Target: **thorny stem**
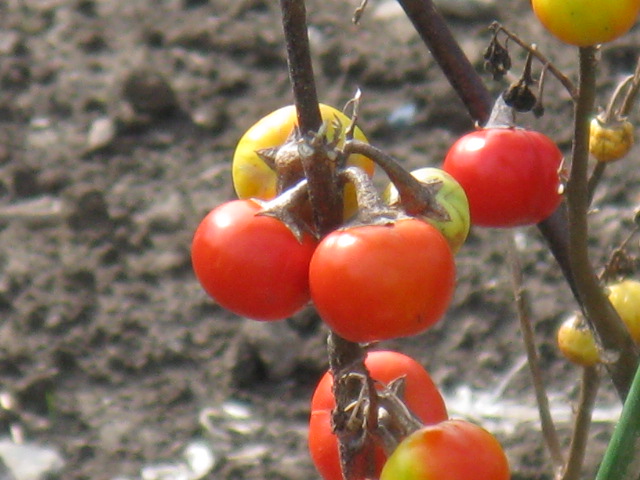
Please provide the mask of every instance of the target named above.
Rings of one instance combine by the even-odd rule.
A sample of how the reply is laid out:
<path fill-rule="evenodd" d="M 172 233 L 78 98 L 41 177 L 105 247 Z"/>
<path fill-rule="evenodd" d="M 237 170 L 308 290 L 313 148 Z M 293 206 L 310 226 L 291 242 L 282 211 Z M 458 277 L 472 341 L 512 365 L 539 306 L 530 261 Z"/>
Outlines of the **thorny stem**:
<path fill-rule="evenodd" d="M 286 225 L 299 242 L 301 242 L 305 231 L 309 231 L 309 227 L 301 219 L 300 211 L 301 205 L 306 205 L 305 201 L 308 195 L 308 183 L 306 179 L 302 180 L 274 198 L 268 201 L 264 201 L 256 200 L 262 205 L 262 211 L 258 215 L 270 216 L 278 219 Z"/>
<path fill-rule="evenodd" d="M 307 28 L 305 4 L 303 0 L 281 0 L 282 20 L 284 29 L 290 79 L 298 118 L 298 123 L 303 139 L 307 139 L 320 129 L 322 122 L 315 85 Z M 335 228 L 342 220 L 341 198 L 331 167 L 325 151 L 317 146 L 318 137 L 315 137 L 316 145 L 309 149 L 301 148 L 301 158 L 304 171 L 309 181 L 309 195 L 317 231 L 321 236 Z"/>
<path fill-rule="evenodd" d="M 530 54 L 534 56 L 542 63 L 544 67 L 556 77 L 569 93 L 574 101 L 577 100 L 578 95 L 578 91 L 571 80 L 565 75 L 544 55 L 533 45 L 528 44 L 521 39 L 515 34 L 497 22 L 493 22 L 490 27 L 491 30 L 495 32 L 502 32 L 510 39 L 516 43 Z"/>
<path fill-rule="evenodd" d="M 566 191 L 569 225 L 569 240 L 571 247 L 569 251 L 569 261 L 579 293 L 579 299 L 587 319 L 594 330 L 605 352 L 612 353 L 605 364 L 621 399 L 626 398 L 638 361 L 638 357 L 632 340 L 619 317 L 607 298 L 597 278 L 590 261 L 588 247 L 588 228 L 587 213 L 589 201 L 588 182 L 588 146 L 590 127 L 590 120 L 595 101 L 596 71 L 596 47 L 584 47 L 579 49 L 580 65 L 580 94 L 575 107 L 574 130 L 571 171 Z"/>
<path fill-rule="evenodd" d="M 571 178 L 567 193 L 569 208 L 560 207 L 549 218 L 538 225 L 578 301 L 591 315 L 586 315 L 592 322 L 606 349 L 619 353 L 618 358 L 608 364 L 608 370 L 621 397 L 625 399 L 637 361 L 637 355 L 632 342 L 624 327 L 599 286 L 588 258 L 587 243 L 588 236 L 587 219 L 587 188 L 586 171 L 588 156 L 589 117 L 593 109 L 595 90 L 595 47 L 580 49 L 581 69 L 579 96 L 572 83 L 534 48 L 533 53 L 554 73 L 577 101 L 575 135 Z M 432 49 L 433 54 L 448 78 L 457 75 L 465 75 L 464 80 L 458 80 L 455 84 L 473 85 L 464 96 L 456 89 L 461 97 L 469 99 L 464 102 L 475 119 L 485 120 L 490 110 L 490 101 L 485 87 L 474 70 L 460 69 L 451 66 L 458 60 L 458 55 L 463 55 L 450 34 L 440 34 L 448 28 L 442 18 L 435 10 L 430 1 L 410 0 L 400 0 L 401 4 L 428 47 L 439 42 L 439 48 Z M 531 48 L 501 26 L 500 29 L 525 49 Z M 573 219 L 568 235 L 565 213 Z M 576 241 L 579 248 L 573 248 Z"/>
<path fill-rule="evenodd" d="M 513 234 L 507 234 L 509 259 L 515 302 L 526 352 L 540 417 L 543 436 L 556 472 L 560 472 L 564 467 L 564 460 L 558 436 L 552 417 L 544 384 L 541 365 L 535 342 L 535 338 L 531 320 L 531 308 L 523 284 L 521 263 L 518 254 Z"/>
<path fill-rule="evenodd" d="M 581 242 L 578 253 L 569 250 L 565 233 L 566 222 L 561 208 L 548 220 L 538 225 L 580 303 L 588 305 L 587 311 L 593 314 L 586 316 L 594 323 L 605 348 L 616 344 L 616 332 L 620 333 L 621 323 L 599 287 L 591 268 L 586 250 L 586 189 L 581 184 L 586 185 L 586 141 L 588 133 L 584 119 L 588 117 L 593 105 L 594 65 L 594 49 L 590 48 L 581 49 L 581 93 L 576 110 L 576 117 L 584 120 L 576 122 L 576 138 L 574 142 L 573 163 L 579 173 L 584 167 L 583 175 L 570 186 L 576 198 L 570 204 L 569 217 L 578 223 L 571 228 L 570 240 Z M 430 0 L 399 0 L 411 20 L 475 120 L 481 123 L 487 119 L 492 104 L 490 95 L 453 38 L 440 14 L 436 11 Z M 285 33 L 290 61 L 290 73 L 298 111 L 316 109 L 309 104 L 317 104 L 314 87 L 312 95 L 306 87 L 314 85 L 307 38 L 304 4 L 301 0 L 281 0 Z M 631 380 L 629 375 L 638 359 L 627 333 L 623 329 L 622 355 L 607 368 L 621 396 L 625 396 Z M 332 347 L 332 372 L 338 373 L 347 365 L 339 360 L 347 358 L 363 358 L 363 348 L 332 334 L 330 339 L 336 346 Z M 299 123 L 303 131 L 312 131 L 320 125 L 315 113 L 300 113 Z M 326 217 L 318 216 L 318 230 L 326 233 L 340 222 L 328 220 L 337 218 L 335 214 Z M 311 200 L 316 209 L 329 198 L 339 198 L 332 194 L 331 187 L 323 192 L 323 202 Z M 309 171 L 310 190 L 314 185 L 322 183 L 317 172 Z M 534 49 L 533 53 L 554 73 L 551 65 Z M 592 317 L 598 311 L 607 313 L 602 319 Z M 559 77 L 569 92 L 576 92 Z M 338 409 L 342 408 L 340 396 L 337 395 Z M 577 278 L 580 282 L 578 290 L 573 283 Z M 299 75 L 300 69 L 307 75 Z M 296 60 L 301 56 L 304 62 Z M 577 290 L 583 293 L 577 296 Z M 613 316 L 614 322 L 608 321 Z M 301 79 L 306 76 L 307 82 Z M 323 178 L 334 178 L 329 175 Z"/>
<path fill-rule="evenodd" d="M 570 246 L 567 223 L 568 224 L 566 203 L 562 202 L 552 215 L 537 225 L 537 226 L 552 254 L 558 263 L 576 301 L 580 304 L 580 299 L 577 285 L 574 279 L 574 273 L 569 262 L 569 256 Z"/>
<path fill-rule="evenodd" d="M 332 413 L 332 425 L 339 440 L 339 454 L 342 468 L 343 478 L 347 480 L 354 478 L 367 478 L 372 473 L 367 471 L 375 462 L 371 459 L 363 463 L 355 461 L 358 456 L 372 454 L 373 450 L 374 433 L 377 427 L 377 397 L 374 383 L 364 363 L 366 352 L 364 348 L 358 344 L 349 341 L 332 332 L 328 338 L 328 352 L 331 373 L 334 379 L 333 392 L 337 406 Z M 363 392 L 366 397 L 366 407 L 363 413 L 366 418 L 359 419 L 364 423 L 364 427 L 355 431 L 350 428 L 348 410 L 354 403 L 362 400 Z M 355 378 L 360 378 L 359 383 L 351 380 Z"/>
<path fill-rule="evenodd" d="M 400 377 L 387 384 L 378 395 L 379 408 L 378 413 L 378 429 L 377 433 L 383 448 L 387 456 L 390 456 L 398 445 L 407 437 L 416 431 L 424 427 L 423 422 L 414 414 L 410 410 L 403 400 L 406 377 Z"/>
<path fill-rule="evenodd" d="M 591 205 L 596 192 L 597 187 L 603 177 L 606 170 L 607 163 L 605 162 L 598 161 L 595 166 L 588 180 L 588 204 Z"/>
<path fill-rule="evenodd" d="M 465 105 L 471 116 L 476 122 L 481 123 L 488 118 L 492 103 L 491 95 L 478 78 L 473 67 L 454 38 L 441 14 L 437 11 L 431 0 L 399 0 L 400 4 L 445 74 L 449 82 Z"/>
<path fill-rule="evenodd" d="M 290 76 L 299 125 L 304 138 L 319 130 L 322 120 L 320 115 L 310 52 L 304 0 L 280 0 Z M 325 149 L 317 147 L 319 137 L 315 136 L 315 142 L 311 142 L 311 151 L 301 155 L 304 171 L 308 180 L 309 196 L 314 215 L 316 231 L 322 236 L 338 227 L 342 220 L 341 195 Z M 328 341 L 328 349 L 331 371 L 335 380 L 334 393 L 336 404 L 334 419 L 344 413 L 359 395 L 345 386 L 349 384 L 343 380 L 348 372 L 356 371 L 361 372 L 366 381 L 367 390 L 370 394 L 369 427 L 375 429 L 377 416 L 375 387 L 364 365 L 365 351 L 359 344 L 348 341 L 331 332 Z M 349 442 L 351 433 L 346 427 L 334 424 L 335 432 L 339 439 L 339 448 L 344 477 L 348 480 L 366 472 L 359 472 L 353 461 L 359 450 L 358 445 L 354 448 Z"/>
<path fill-rule="evenodd" d="M 593 409 L 600 382 L 600 374 L 597 366 L 583 368 L 580 394 L 570 446 L 568 460 L 564 471 L 560 480 L 579 480 L 588 441 L 588 435 L 591 423 Z"/>
<path fill-rule="evenodd" d="M 307 28 L 305 3 L 301 0 L 281 0 L 282 19 L 285 36 L 289 73 L 292 86 L 295 104 L 297 109 L 298 123 L 303 134 L 318 131 L 322 123 L 311 60 Z"/>

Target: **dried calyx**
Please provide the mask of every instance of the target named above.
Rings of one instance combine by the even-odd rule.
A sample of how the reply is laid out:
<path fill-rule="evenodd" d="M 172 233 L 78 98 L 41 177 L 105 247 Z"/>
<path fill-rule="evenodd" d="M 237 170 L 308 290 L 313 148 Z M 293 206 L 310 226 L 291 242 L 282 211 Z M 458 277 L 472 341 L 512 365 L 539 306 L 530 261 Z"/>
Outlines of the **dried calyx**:
<path fill-rule="evenodd" d="M 262 210 L 259 215 L 271 216 L 278 219 L 287 226 L 294 235 L 297 240 L 301 242 L 305 232 L 316 235 L 307 220 L 309 218 L 308 183 L 305 178 L 292 187 L 286 190 L 272 200 L 267 201 L 253 200 L 261 204 Z"/>
<path fill-rule="evenodd" d="M 538 99 L 529 87 L 535 83 L 531 72 L 533 55 L 529 51 L 527 57 L 522 75 L 516 81 L 512 83 L 502 96 L 506 104 L 518 112 L 527 112 L 532 110 L 538 104 Z"/>
<path fill-rule="evenodd" d="M 277 174 L 277 192 L 280 193 L 304 178 L 304 172 L 299 152 L 302 140 L 299 130 L 296 127 L 291 133 L 284 144 L 274 147 L 259 150 L 255 153 Z"/>

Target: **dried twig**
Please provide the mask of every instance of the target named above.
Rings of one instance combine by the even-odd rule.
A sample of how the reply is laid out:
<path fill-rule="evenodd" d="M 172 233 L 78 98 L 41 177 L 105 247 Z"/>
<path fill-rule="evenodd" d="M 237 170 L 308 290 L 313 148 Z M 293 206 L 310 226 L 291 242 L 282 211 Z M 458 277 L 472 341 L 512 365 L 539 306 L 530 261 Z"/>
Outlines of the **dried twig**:
<path fill-rule="evenodd" d="M 518 254 L 513 234 L 507 234 L 509 260 L 511 271 L 511 275 L 516 307 L 526 352 L 540 417 L 543 436 L 551 457 L 555 472 L 561 472 L 565 464 L 557 432 L 550 411 L 549 402 L 544 385 L 542 371 L 535 341 L 533 328 L 531 322 L 531 316 L 530 305 L 523 284 L 521 263 Z"/>
<path fill-rule="evenodd" d="M 582 375 L 580 395 L 572 433 L 569 454 L 566 466 L 561 478 L 561 480 L 579 480 L 588 441 L 588 437 L 596 395 L 600 384 L 600 373 L 597 367 L 584 367 Z"/>
<path fill-rule="evenodd" d="M 489 29 L 495 32 L 502 32 L 510 39 L 516 43 L 530 54 L 536 57 L 541 62 L 545 69 L 554 75 L 566 89 L 574 101 L 578 99 L 578 91 L 572 81 L 565 75 L 544 55 L 538 50 L 535 44 L 528 44 L 521 39 L 516 34 L 497 22 L 493 22 Z"/>

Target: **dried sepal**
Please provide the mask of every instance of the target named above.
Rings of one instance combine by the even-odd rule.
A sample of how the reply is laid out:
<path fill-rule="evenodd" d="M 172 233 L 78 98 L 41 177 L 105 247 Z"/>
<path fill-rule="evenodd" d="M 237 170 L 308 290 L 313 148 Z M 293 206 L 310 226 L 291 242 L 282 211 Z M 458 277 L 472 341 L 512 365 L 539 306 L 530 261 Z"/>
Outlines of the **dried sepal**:
<path fill-rule="evenodd" d="M 511 60 L 506 43 L 503 46 L 498 37 L 498 33 L 496 30 L 489 44 L 483 54 L 485 69 L 491 73 L 494 80 L 501 80 L 511 68 L 512 63 Z"/>

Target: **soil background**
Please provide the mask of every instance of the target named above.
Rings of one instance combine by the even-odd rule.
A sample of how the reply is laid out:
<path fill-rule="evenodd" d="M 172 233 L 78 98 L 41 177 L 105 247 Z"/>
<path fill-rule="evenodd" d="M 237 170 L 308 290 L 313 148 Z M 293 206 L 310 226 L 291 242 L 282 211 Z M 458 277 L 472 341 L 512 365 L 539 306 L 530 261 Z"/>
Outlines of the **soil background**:
<path fill-rule="evenodd" d="M 207 479 L 318 479 L 306 450 L 307 405 L 316 382 L 327 367 L 325 328 L 309 309 L 284 322 L 265 324 L 239 318 L 216 306 L 201 290 L 192 273 L 189 252 L 192 232 L 209 209 L 234 197 L 229 165 L 237 139 L 259 117 L 292 101 L 277 2 L 258 0 L 6 0 L 0 4 L 0 390 L 11 395 L 16 404 L 0 410 L 0 437 L 19 426 L 26 440 L 58 448 L 66 464 L 52 479 L 140 479 L 142 467 L 179 459 L 187 443 L 198 438 L 210 443 L 218 461 Z M 359 27 L 350 24 L 355 2 L 308 1 L 309 24 L 319 96 L 322 102 L 342 107 L 359 86 L 363 93 L 360 125 L 372 142 L 401 160 L 407 167 L 438 166 L 454 138 L 473 128 L 473 123 L 408 21 L 389 2 L 371 1 Z M 375 347 L 399 349 L 422 361 L 447 396 L 468 386 L 474 401 L 508 381 L 493 402 L 508 417 L 509 405 L 534 405 L 527 369 L 512 370 L 524 357 L 505 255 L 505 232 L 475 228 L 457 258 L 458 284 L 455 299 L 445 318 L 428 333 Z M 516 231 L 546 379 L 556 402 L 569 407 L 577 396 L 580 371 L 559 357 L 553 340 L 558 323 L 576 307 L 572 296 L 535 226 Z M 441 3 L 457 39 L 496 96 L 510 80 L 494 81 L 483 70 L 482 52 L 491 38 L 487 27 L 495 18 L 537 46 L 575 81 L 577 52 L 547 35 L 535 19 L 526 0 Z M 593 259 L 600 266 L 632 227 L 633 212 L 640 199 L 637 147 L 626 162 L 610 166 L 592 211 Z M 551 470 L 535 416 L 495 428 L 509 455 L 515 479 L 551 479 Z M 570 147 L 572 107 L 568 95 L 552 77 L 545 86 L 545 116 L 522 115 L 520 121 L 552 136 L 567 153 Z M 616 82 L 634 70 L 640 34 L 636 31 L 602 49 L 598 102 L 604 106 Z M 610 435 L 612 423 L 595 423 L 584 478 L 591 478 Z M 604 379 L 599 405 L 617 404 L 609 381 Z M 515 76 L 521 71 L 525 54 L 511 47 Z M 563 444 L 569 443 L 567 422 L 558 424 Z M 635 240 L 629 253 L 638 253 Z"/>

